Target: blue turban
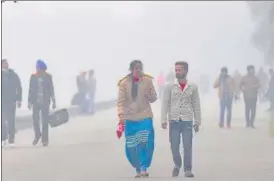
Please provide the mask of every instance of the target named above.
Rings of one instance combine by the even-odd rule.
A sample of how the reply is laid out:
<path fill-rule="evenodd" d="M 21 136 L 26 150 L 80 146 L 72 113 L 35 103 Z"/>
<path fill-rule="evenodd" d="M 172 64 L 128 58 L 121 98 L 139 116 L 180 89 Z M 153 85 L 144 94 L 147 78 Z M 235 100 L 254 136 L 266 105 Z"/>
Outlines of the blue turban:
<path fill-rule="evenodd" d="M 45 62 L 42 60 L 37 60 L 36 65 L 36 67 L 42 70 L 47 70 L 47 66 Z"/>

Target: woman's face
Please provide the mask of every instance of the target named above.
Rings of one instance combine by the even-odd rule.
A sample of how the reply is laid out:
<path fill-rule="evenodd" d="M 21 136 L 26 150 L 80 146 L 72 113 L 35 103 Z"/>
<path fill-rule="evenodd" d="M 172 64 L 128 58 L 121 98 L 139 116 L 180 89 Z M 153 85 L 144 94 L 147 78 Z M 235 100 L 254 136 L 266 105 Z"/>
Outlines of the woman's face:
<path fill-rule="evenodd" d="M 133 76 L 136 77 L 140 77 L 140 76 L 142 73 L 142 64 L 141 63 L 137 63 L 134 67 L 132 71 Z"/>

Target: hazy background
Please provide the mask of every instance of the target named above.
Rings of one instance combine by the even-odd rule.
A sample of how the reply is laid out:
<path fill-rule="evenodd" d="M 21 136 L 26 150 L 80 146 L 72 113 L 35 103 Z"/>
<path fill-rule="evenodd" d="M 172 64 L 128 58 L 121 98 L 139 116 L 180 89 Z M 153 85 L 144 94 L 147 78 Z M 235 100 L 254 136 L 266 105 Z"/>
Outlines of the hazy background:
<path fill-rule="evenodd" d="M 25 108 L 30 74 L 35 71 L 35 60 L 44 59 L 48 65 L 48 71 L 53 74 L 57 98 L 57 104 L 61 106 L 69 104 L 72 96 L 76 90 L 76 75 L 82 70 L 94 69 L 98 84 L 96 100 L 101 101 L 115 98 L 117 93 L 116 85 L 118 80 L 128 72 L 129 62 L 134 59 L 141 59 L 144 63 L 146 73 L 156 76 L 162 69 L 166 73 L 172 68 L 175 61 L 184 60 L 190 62 L 190 75 L 193 79 L 203 73 L 209 73 L 211 80 L 219 74 L 219 70 L 223 65 L 228 66 L 231 73 L 237 68 L 244 73 L 247 64 L 259 65 L 263 58 L 262 54 L 252 47 L 250 37 L 254 29 L 254 24 L 250 17 L 249 9 L 245 2 L 20 2 L 16 4 L 7 1 L 3 6 L 3 37 L 3 57 L 8 59 L 12 68 L 16 70 L 21 77 L 24 95 L 23 99 Z"/>

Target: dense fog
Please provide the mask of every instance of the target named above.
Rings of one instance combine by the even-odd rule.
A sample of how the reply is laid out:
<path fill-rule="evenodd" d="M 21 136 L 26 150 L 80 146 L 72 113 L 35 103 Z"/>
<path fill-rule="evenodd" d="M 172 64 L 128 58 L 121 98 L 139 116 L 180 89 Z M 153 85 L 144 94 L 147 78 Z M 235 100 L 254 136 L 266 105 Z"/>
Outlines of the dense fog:
<path fill-rule="evenodd" d="M 253 64 L 258 67 L 264 56 L 253 47 L 250 38 L 254 28 L 254 24 L 250 17 L 249 8 L 245 2 L 19 2 L 15 4 L 7 1 L 3 6 L 3 45 L 3 57 L 8 59 L 11 67 L 20 75 L 23 86 L 23 110 L 26 106 L 29 76 L 35 71 L 35 63 L 38 58 L 46 61 L 48 65 L 48 71 L 53 75 L 56 91 L 57 105 L 62 106 L 70 104 L 71 99 L 76 90 L 76 76 L 82 71 L 94 69 L 98 84 L 97 89 L 96 101 L 115 99 L 117 92 L 117 81 L 128 73 L 129 62 L 134 59 L 139 59 L 143 61 L 145 68 L 145 72 L 155 77 L 162 71 L 166 73 L 173 69 L 174 61 L 183 60 L 190 62 L 190 78 L 194 81 L 202 74 L 208 74 L 212 82 L 219 73 L 222 66 L 227 66 L 231 74 L 238 68 L 244 75 L 246 64 Z"/>

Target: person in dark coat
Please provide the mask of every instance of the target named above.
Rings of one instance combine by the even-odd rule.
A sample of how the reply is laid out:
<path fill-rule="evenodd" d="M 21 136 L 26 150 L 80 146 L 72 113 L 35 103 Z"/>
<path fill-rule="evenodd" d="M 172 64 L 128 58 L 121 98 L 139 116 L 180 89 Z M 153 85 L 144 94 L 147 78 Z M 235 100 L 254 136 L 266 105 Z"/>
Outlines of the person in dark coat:
<path fill-rule="evenodd" d="M 78 104 L 80 107 L 80 112 L 83 113 L 88 113 L 89 107 L 89 103 L 87 99 L 88 93 L 88 82 L 86 78 L 87 74 L 86 72 L 82 72 L 81 74 L 77 76 L 76 80 L 78 91 L 77 99 Z"/>
<path fill-rule="evenodd" d="M 2 117 L 1 121 L 2 125 L 2 135 L 1 139 L 3 147 L 5 145 L 7 140 L 12 147 L 14 145 L 16 128 L 15 129 L 15 125 L 16 105 L 19 109 L 21 107 L 22 95 L 22 91 L 21 82 L 19 77 L 15 71 L 9 68 L 8 60 L 4 59 L 1 61 L 2 69 L 2 84 L 1 82 L 2 90 L 2 100 L 1 105 Z"/>
<path fill-rule="evenodd" d="M 40 60 L 39 59 L 36 63 L 36 70 L 37 72 L 31 75 L 30 80 L 29 86 L 28 103 L 28 108 L 33 110 L 33 124 L 35 135 L 35 137 L 33 143 L 34 147 L 38 142 L 42 136 L 42 142 L 43 146 L 48 146 L 48 142 L 49 142 L 48 138 L 49 120 L 49 115 L 50 105 L 52 102 L 52 108 L 55 109 L 56 105 L 52 75 L 46 72 L 47 68 L 47 66 L 44 61 Z M 40 124 L 40 114 L 41 112 L 42 124 L 42 131 L 41 133 Z"/>

